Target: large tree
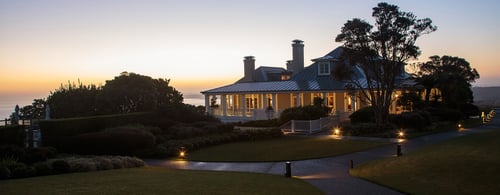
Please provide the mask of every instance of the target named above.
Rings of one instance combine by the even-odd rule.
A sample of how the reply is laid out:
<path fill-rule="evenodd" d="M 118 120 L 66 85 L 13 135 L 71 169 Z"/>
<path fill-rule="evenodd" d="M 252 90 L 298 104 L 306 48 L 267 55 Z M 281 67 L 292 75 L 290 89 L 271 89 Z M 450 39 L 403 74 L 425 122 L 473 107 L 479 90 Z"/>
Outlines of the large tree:
<path fill-rule="evenodd" d="M 365 21 L 358 18 L 353 19 L 346 22 L 337 36 L 335 40 L 338 42 L 343 42 L 344 50 L 344 56 L 349 63 L 345 67 L 355 67 L 362 72 L 362 75 L 356 74 L 352 71 L 348 74 L 350 83 L 349 87 L 356 89 L 361 89 L 363 95 L 369 102 L 372 106 L 375 113 L 377 124 L 384 124 L 388 122 L 389 108 L 392 102 L 392 94 L 396 87 L 400 78 L 403 78 L 404 70 L 404 66 L 409 60 L 416 59 L 421 53 L 419 48 L 416 44 L 417 39 L 422 35 L 435 31 L 437 29 L 429 18 L 419 19 L 412 13 L 400 11 L 398 6 L 385 3 L 379 3 L 373 10 L 372 16 L 375 20 L 374 26 Z"/>
<path fill-rule="evenodd" d="M 90 84 L 91 85 L 86 85 L 79 82 L 77 84 L 68 82 L 68 85 L 62 85 L 57 89 L 55 91 L 51 92 L 47 99 L 47 103 L 49 104 L 51 113 L 51 118 L 65 118 L 74 117 L 89 116 L 96 115 L 98 109 L 96 103 L 96 98 L 102 89 L 102 87 Z"/>
<path fill-rule="evenodd" d="M 456 108 L 465 104 L 474 102 L 471 88 L 471 82 L 473 82 L 480 77 L 480 76 L 476 69 L 472 68 L 469 62 L 462 58 L 444 55 L 446 56 L 431 56 L 429 61 L 422 63 L 418 65 L 417 80 L 420 85 L 424 86 L 425 101 L 429 102 L 431 90 L 432 88 L 436 88 L 440 90 L 443 102 L 449 107 Z"/>
<path fill-rule="evenodd" d="M 126 113 L 130 112 L 153 111 L 157 109 L 158 107 L 176 104 L 182 104 L 183 100 L 182 94 L 173 87 L 169 85 L 170 81 L 169 79 L 153 79 L 150 77 L 132 73 L 123 72 L 121 75 L 116 77 L 112 80 L 108 80 L 99 95 L 98 100 L 100 104 L 101 111 L 108 114 L 111 113 Z"/>

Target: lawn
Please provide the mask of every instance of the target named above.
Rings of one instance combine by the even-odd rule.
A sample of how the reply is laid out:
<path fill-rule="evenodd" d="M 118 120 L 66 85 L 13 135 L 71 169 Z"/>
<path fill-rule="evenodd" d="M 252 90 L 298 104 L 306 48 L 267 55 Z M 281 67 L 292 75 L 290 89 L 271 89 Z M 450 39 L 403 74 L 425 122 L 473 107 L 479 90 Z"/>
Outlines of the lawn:
<path fill-rule="evenodd" d="M 500 183 L 500 129 L 492 132 L 474 134 L 461 137 L 442 143 L 433 145 L 405 155 L 400 157 L 388 158 L 369 162 L 361 165 L 352 170 L 350 174 L 411 194 L 497 194 L 500 190 L 499 181 Z"/>
<path fill-rule="evenodd" d="M 39 195 L 48 194 L 322 194 L 322 192 L 300 179 L 286 178 L 282 176 L 253 173 L 177 170 L 160 167 L 144 167 L 139 168 L 67 174 L 21 179 L 6 180 L 0 181 L 0 194 L 35 194 Z"/>
<path fill-rule="evenodd" d="M 285 136 L 285 137 L 277 139 L 233 143 L 215 146 L 194 151 L 188 154 L 187 159 L 193 161 L 232 162 L 251 162 L 274 161 L 299 160 L 335 156 L 360 151 L 389 144 L 384 142 L 351 141 L 334 139 L 332 136 L 314 137 L 292 136 Z"/>

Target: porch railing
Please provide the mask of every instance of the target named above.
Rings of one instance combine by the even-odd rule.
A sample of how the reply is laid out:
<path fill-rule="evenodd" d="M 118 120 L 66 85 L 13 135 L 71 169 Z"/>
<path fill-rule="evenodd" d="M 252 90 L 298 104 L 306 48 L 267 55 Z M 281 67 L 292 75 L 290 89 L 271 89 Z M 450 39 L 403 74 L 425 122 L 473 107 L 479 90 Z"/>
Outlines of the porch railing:
<path fill-rule="evenodd" d="M 280 126 L 280 128 L 283 132 L 288 133 L 308 134 L 312 134 L 317 133 L 323 130 L 326 130 L 331 129 L 335 126 L 339 124 L 340 121 L 338 116 L 330 116 L 314 120 L 292 120 Z"/>

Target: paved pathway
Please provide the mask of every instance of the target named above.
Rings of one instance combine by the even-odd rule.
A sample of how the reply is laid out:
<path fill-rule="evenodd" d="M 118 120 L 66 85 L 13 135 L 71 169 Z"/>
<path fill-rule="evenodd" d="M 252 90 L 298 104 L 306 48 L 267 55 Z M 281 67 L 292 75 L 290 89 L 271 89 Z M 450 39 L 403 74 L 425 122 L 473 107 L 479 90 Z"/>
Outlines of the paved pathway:
<path fill-rule="evenodd" d="M 349 163 L 352 159 L 355 165 L 364 162 L 376 159 L 390 157 L 395 157 L 396 149 L 396 145 L 387 146 L 349 154 L 340 156 L 326 158 L 296 161 L 291 161 L 292 165 L 292 175 L 305 180 L 320 189 L 326 194 L 401 194 L 401 193 L 385 187 L 355 177 L 349 176 Z M 229 171 L 253 172 L 283 175 L 285 171 L 285 162 L 240 163 L 209 162 L 175 161 L 165 160 L 147 160 L 148 165 L 159 166 L 164 166 L 179 169 L 208 170 Z M 406 141 L 401 143 L 403 154 L 421 147 L 451 139 L 462 135 L 490 130 L 496 128 L 500 128 L 500 120 L 497 116 L 489 124 L 478 128 L 453 132 L 449 132 L 426 136 Z"/>

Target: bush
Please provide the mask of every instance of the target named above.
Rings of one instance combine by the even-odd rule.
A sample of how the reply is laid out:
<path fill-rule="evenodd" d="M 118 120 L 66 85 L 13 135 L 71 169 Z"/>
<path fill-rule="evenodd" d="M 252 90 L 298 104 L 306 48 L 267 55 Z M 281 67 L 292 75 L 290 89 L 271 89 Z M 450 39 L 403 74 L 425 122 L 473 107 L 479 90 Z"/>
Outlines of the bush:
<path fill-rule="evenodd" d="M 24 149 L 24 148 L 14 145 L 3 145 L 5 146 L 0 146 L 0 159 L 12 158 L 17 160 L 22 159 L 23 159 L 26 153 Z"/>
<path fill-rule="evenodd" d="M 469 118 L 471 116 L 479 116 L 481 114 L 479 108 L 475 105 L 468 103 L 469 104 L 465 104 L 460 107 L 460 110 L 466 118 Z"/>
<path fill-rule="evenodd" d="M 286 109 L 282 112 L 280 116 L 279 123 L 282 124 L 291 120 L 313 120 L 318 119 L 322 117 L 324 117 L 328 115 L 328 109 L 324 107 L 312 106 L 306 106 L 302 107 L 295 107 Z"/>
<path fill-rule="evenodd" d="M 67 162 L 64 160 L 54 160 L 51 165 L 53 169 L 54 173 L 58 174 L 65 173 L 69 173 L 71 171 L 71 167 L 68 162 Z"/>
<path fill-rule="evenodd" d="M 462 113 L 459 110 L 441 107 L 442 108 L 430 107 L 426 109 L 427 113 L 428 111 L 432 117 L 440 121 L 448 121 L 456 123 L 462 119 L 463 117 Z"/>
<path fill-rule="evenodd" d="M 36 175 L 41 176 L 49 175 L 53 174 L 53 171 L 51 166 L 49 162 L 38 162 L 34 164 L 33 163 L 33 168 L 34 167 L 36 171 Z"/>
<path fill-rule="evenodd" d="M 6 179 L 10 178 L 11 174 L 11 173 L 8 167 L 4 165 L 0 164 L 0 180 L 2 179 Z"/>
<path fill-rule="evenodd" d="M 20 178 L 31 177 L 36 175 L 36 169 L 23 163 L 19 163 L 14 167 L 13 167 L 10 169 L 12 178 Z"/>
<path fill-rule="evenodd" d="M 74 152 L 82 154 L 101 154 L 124 155 L 135 155 L 140 154 L 142 150 L 153 148 L 155 145 L 155 136 L 144 128 L 140 127 L 135 127 L 128 126 L 124 127 L 119 127 L 107 129 L 102 132 L 84 134 L 76 136 L 71 139 L 69 139 L 67 144 L 69 151 L 67 152 Z"/>
<path fill-rule="evenodd" d="M 374 123 L 357 123 L 355 124 L 349 125 L 342 127 L 343 131 L 345 132 L 344 135 L 353 136 L 367 135 L 392 131 L 395 129 L 392 125 L 388 124 L 384 126 L 380 126 Z"/>
<path fill-rule="evenodd" d="M 57 152 L 57 151 L 55 148 L 51 147 L 41 147 L 37 148 L 26 148 L 25 151 L 26 151 L 25 155 L 22 159 L 22 162 L 24 162 L 28 164 L 31 164 L 37 162 L 45 161 L 49 159 L 49 158 L 53 158 L 56 156 Z"/>
<path fill-rule="evenodd" d="M 240 126 L 251 127 L 277 127 L 279 126 L 279 122 L 278 119 L 272 119 L 268 120 L 263 120 L 249 121 L 245 122 Z"/>
<path fill-rule="evenodd" d="M 158 120 L 153 113 L 130 113 L 128 114 L 108 115 L 76 118 L 60 119 L 49 120 L 41 121 L 40 124 L 41 131 L 43 135 L 42 140 L 45 146 L 52 146 L 58 149 L 65 148 L 65 145 L 61 141 L 74 136 L 82 134 L 98 132 L 104 129 L 113 127 L 139 123 L 146 124 L 152 123 L 151 121 Z"/>
<path fill-rule="evenodd" d="M 432 124 L 432 120 L 430 114 L 427 112 L 405 112 L 398 115 L 393 115 L 390 120 L 400 128 L 422 130 L 426 127 Z"/>
<path fill-rule="evenodd" d="M 369 107 L 365 107 L 358 110 L 353 113 L 349 116 L 351 123 L 355 124 L 358 123 L 374 123 L 375 121 L 375 113 L 372 107 L 370 105 Z"/>
<path fill-rule="evenodd" d="M 26 134 L 24 130 L 24 126 L 18 125 L 10 125 L 12 126 L 8 126 L 0 127 L 0 146 L 3 145 L 15 145 L 23 147 L 24 145 Z"/>

